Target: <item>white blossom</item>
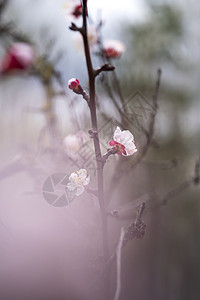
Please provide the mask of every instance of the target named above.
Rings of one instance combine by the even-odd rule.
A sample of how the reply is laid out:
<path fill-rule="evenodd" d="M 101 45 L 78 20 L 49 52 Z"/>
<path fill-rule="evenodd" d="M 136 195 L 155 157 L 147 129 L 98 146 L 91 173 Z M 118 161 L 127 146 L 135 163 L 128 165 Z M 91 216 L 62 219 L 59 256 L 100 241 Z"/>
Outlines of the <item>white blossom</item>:
<path fill-rule="evenodd" d="M 70 190 L 75 191 L 76 196 L 77 196 L 81 195 L 84 191 L 86 186 L 90 183 L 90 175 L 87 175 L 87 171 L 84 169 L 80 169 L 79 171 L 75 172 L 72 173 L 69 177 L 69 181 L 71 181 L 67 184 L 67 188 Z"/>
<path fill-rule="evenodd" d="M 110 145 L 118 150 L 117 154 L 127 156 L 133 155 L 137 150 L 135 145 L 134 138 L 132 134 L 129 130 L 126 130 L 122 131 L 117 125 L 117 127 L 114 133 L 113 140 L 112 139 L 109 143 Z"/>

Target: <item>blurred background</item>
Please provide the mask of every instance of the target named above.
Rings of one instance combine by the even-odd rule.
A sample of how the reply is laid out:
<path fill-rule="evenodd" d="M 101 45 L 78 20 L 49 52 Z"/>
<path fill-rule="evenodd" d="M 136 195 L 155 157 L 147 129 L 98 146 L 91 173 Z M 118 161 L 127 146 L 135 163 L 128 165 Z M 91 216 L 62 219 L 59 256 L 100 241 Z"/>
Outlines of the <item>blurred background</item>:
<path fill-rule="evenodd" d="M 141 125 L 148 130 L 152 99 L 156 84 L 158 67 L 162 70 L 161 84 L 153 140 L 141 162 L 136 164 L 137 156 L 132 158 L 110 157 L 105 170 L 105 186 L 108 211 L 119 210 L 119 218 L 109 217 L 110 253 L 114 251 L 122 225 L 126 228 L 133 219 L 139 206 L 143 201 L 147 202 L 143 218 L 147 226 L 144 239 L 130 241 L 122 252 L 122 290 L 120 299 L 127 300 L 137 299 L 198 300 L 200 296 L 199 284 L 200 280 L 200 223 L 199 186 L 193 183 L 196 161 L 200 154 L 200 87 L 199 83 L 200 65 L 199 46 L 200 42 L 199 25 L 200 4 L 193 0 L 159 1 L 125 0 L 121 2 L 88 0 L 89 23 L 91 30 L 91 47 L 93 62 L 96 68 L 103 63 L 98 48 L 105 39 L 121 40 L 127 49 L 119 59 L 110 59 L 116 69 L 115 73 L 102 74 L 97 80 L 97 93 L 99 126 L 101 130 L 102 148 L 105 152 L 116 124 L 120 124 L 133 133 L 139 154 L 143 151 L 146 141 L 144 133 L 136 123 L 125 123 L 117 108 L 125 103 L 123 110 L 128 115 L 134 110 Z M 81 39 L 78 33 L 69 30 L 70 22 L 81 25 L 81 19 L 71 15 L 75 1 L 57 1 L 10 0 L 0 2 L 3 6 L 0 15 L 0 57 L 2 61 L 8 48 L 16 41 L 26 42 L 33 46 L 37 59 L 33 69 L 29 71 L 0 74 L 0 104 L 1 108 L 0 129 L 1 144 L 0 177 L 1 200 L 0 205 L 0 289 L 1 299 L 60 299 L 79 300 L 100 299 L 102 289 L 101 232 L 98 203 L 91 194 L 85 193 L 68 205 L 63 204 L 53 205 L 44 198 L 44 183 L 52 174 L 63 173 L 67 175 L 86 164 L 92 179 L 91 186 L 95 188 L 96 174 L 92 166 L 92 145 L 87 133 L 91 126 L 87 104 L 68 89 L 67 82 L 72 77 L 78 78 L 84 88 L 88 89 L 88 80 Z M 66 136 L 78 134 L 85 132 L 78 144 L 69 149 L 63 141 Z M 80 161 L 80 149 L 86 149 L 88 159 Z M 115 276 L 113 271 L 113 289 L 115 285 Z M 82 148 L 84 139 L 87 146 Z"/>

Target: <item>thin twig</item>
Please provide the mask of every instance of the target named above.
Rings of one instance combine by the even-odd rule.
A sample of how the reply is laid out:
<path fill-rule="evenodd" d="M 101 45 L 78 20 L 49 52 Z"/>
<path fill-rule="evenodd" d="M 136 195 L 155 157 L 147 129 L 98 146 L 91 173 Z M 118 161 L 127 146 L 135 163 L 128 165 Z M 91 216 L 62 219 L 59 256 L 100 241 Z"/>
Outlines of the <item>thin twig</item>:
<path fill-rule="evenodd" d="M 30 39 L 24 34 L 19 33 L 13 30 L 14 26 L 13 24 L 9 23 L 7 24 L 3 24 L 5 25 L 0 26 L 0 36 L 4 37 L 5 35 L 5 37 L 9 36 L 10 37 L 14 40 L 27 43 L 31 44 Z"/>
<path fill-rule="evenodd" d="M 112 65 L 110 64 L 105 64 L 103 65 L 99 68 L 94 71 L 94 73 L 95 77 L 99 75 L 101 72 L 105 71 L 110 72 L 108 71 L 112 71 L 116 68 Z"/>
<path fill-rule="evenodd" d="M 181 183 L 171 190 L 167 192 L 164 196 L 161 197 L 160 201 L 157 205 L 152 207 L 151 209 L 153 209 L 161 207 L 165 205 L 173 198 L 184 192 L 186 190 L 191 186 L 194 185 L 198 185 L 200 182 L 199 177 L 200 179 L 200 156 L 196 161 L 194 169 L 194 174 L 189 178 Z M 148 200 L 151 201 L 151 200 L 152 199 Z"/>
<path fill-rule="evenodd" d="M 109 156 L 117 153 L 118 151 L 118 149 L 112 148 L 110 149 L 102 156 L 103 164 L 104 165 L 109 157 Z"/>
<path fill-rule="evenodd" d="M 157 74 L 157 79 L 154 93 L 152 97 L 153 101 L 153 106 L 152 110 L 150 123 L 148 132 L 146 135 L 147 140 L 145 146 L 137 153 L 135 158 L 134 159 L 134 163 L 131 163 L 131 161 L 129 161 L 129 165 L 127 165 L 124 169 L 117 172 L 113 175 L 111 185 L 109 186 L 113 187 L 113 185 L 118 185 L 123 176 L 126 175 L 132 170 L 142 161 L 146 154 L 150 146 L 154 134 L 155 118 L 157 113 L 158 107 L 158 98 L 160 86 L 161 78 L 161 69 L 158 69 Z M 111 195 L 112 191 L 110 188 L 108 198 L 111 202 Z M 119 166 L 120 162 L 120 160 L 118 163 L 117 169 L 121 168 Z"/>
<path fill-rule="evenodd" d="M 161 76 L 161 69 L 158 69 L 157 74 L 158 75 L 156 83 L 155 91 L 153 97 L 152 95 L 153 102 L 153 106 L 151 114 L 151 119 L 150 121 L 148 133 L 146 135 L 147 139 L 146 143 L 144 147 L 140 153 L 140 155 L 138 155 L 136 160 L 135 160 L 134 164 L 132 164 L 123 172 L 122 172 L 123 174 L 126 173 L 137 166 L 143 159 L 147 152 L 151 143 L 154 134 L 155 118 L 157 113 L 158 107 L 158 98 L 160 86 Z M 120 174 L 121 177 L 121 172 L 119 172 Z"/>
<path fill-rule="evenodd" d="M 136 215 L 135 220 L 130 223 L 128 227 L 125 231 L 123 236 L 122 247 L 125 247 L 129 241 L 135 238 L 141 238 L 143 237 L 145 233 L 145 229 L 146 225 L 144 223 L 141 218 L 143 213 L 146 206 L 144 202 L 141 204 L 140 205 Z M 107 263 L 108 263 L 108 265 L 112 266 L 115 260 L 117 252 L 118 247 L 116 250 L 109 259 Z"/>
<path fill-rule="evenodd" d="M 149 161 L 145 160 L 145 162 L 143 159 L 142 163 L 145 165 L 153 166 L 154 167 L 164 169 L 170 169 L 175 168 L 181 164 L 181 161 L 176 158 L 172 158 L 174 159 L 170 159 L 165 161 Z"/>
<path fill-rule="evenodd" d="M 200 155 L 196 162 L 194 174 L 194 176 L 193 180 L 194 184 L 199 184 L 200 182 Z"/>
<path fill-rule="evenodd" d="M 175 187 L 167 192 L 163 195 L 156 195 L 152 196 L 149 194 L 145 194 L 140 197 L 117 208 L 109 212 L 108 215 L 113 217 L 117 219 L 130 219 L 131 216 L 136 208 L 141 202 L 145 202 L 146 206 L 147 204 L 147 209 L 144 211 L 147 213 L 152 210 L 159 208 L 166 205 L 172 199 L 176 197 L 181 194 L 193 185 L 196 185 L 200 183 L 199 179 L 200 175 L 200 159 L 199 157 L 196 161 L 194 169 L 194 174 L 193 174 L 186 180 L 180 183 Z M 156 200 L 157 204 L 153 205 L 150 204 L 154 201 Z"/>
<path fill-rule="evenodd" d="M 143 213 L 146 206 L 144 202 L 140 205 L 140 206 L 138 211 L 136 217 L 135 221 L 131 222 L 128 227 L 125 233 L 124 239 L 123 242 L 123 246 L 125 247 L 129 241 L 134 239 L 135 238 L 140 239 L 144 237 L 145 233 L 146 224 L 144 222 L 141 218 Z"/>
<path fill-rule="evenodd" d="M 115 293 L 114 300 L 118 300 L 120 296 L 121 288 L 121 255 L 123 244 L 123 242 L 125 234 L 125 231 L 122 227 L 121 229 L 120 237 L 119 241 L 116 251 L 117 268 L 117 276 L 116 289 Z"/>
<path fill-rule="evenodd" d="M 125 101 L 121 88 L 117 75 L 116 71 L 113 72 L 114 83 L 116 87 L 118 94 L 120 98 L 121 103 L 123 108 L 123 112 L 126 114 L 127 113 L 125 103 Z"/>
<path fill-rule="evenodd" d="M 156 205 L 157 206 L 153 208 L 156 208 L 167 204 L 169 200 L 177 196 L 182 193 L 187 189 L 193 184 L 194 180 L 195 179 L 191 178 L 181 183 L 176 187 L 170 191 L 165 194 L 161 199 L 160 203 Z"/>
<path fill-rule="evenodd" d="M 3 12 L 8 2 L 7 0 L 1 0 L 0 3 L 0 19 L 1 17 Z"/>
<path fill-rule="evenodd" d="M 124 175 L 128 172 L 136 167 L 142 160 L 146 154 L 148 150 L 151 143 L 154 132 L 155 119 L 157 112 L 158 106 L 157 101 L 158 103 L 158 97 L 160 85 L 161 75 L 161 71 L 159 68 L 158 72 L 158 76 L 157 80 L 154 94 L 152 98 L 153 98 L 153 107 L 151 115 L 151 119 L 149 127 L 148 134 L 146 135 L 147 139 L 146 143 L 144 147 L 141 151 L 139 155 L 138 154 L 133 164 L 130 164 L 130 161 L 129 163 L 130 165 L 126 167 L 124 171 L 122 170 L 114 175 L 113 180 L 114 181 L 118 183 L 122 177 Z"/>

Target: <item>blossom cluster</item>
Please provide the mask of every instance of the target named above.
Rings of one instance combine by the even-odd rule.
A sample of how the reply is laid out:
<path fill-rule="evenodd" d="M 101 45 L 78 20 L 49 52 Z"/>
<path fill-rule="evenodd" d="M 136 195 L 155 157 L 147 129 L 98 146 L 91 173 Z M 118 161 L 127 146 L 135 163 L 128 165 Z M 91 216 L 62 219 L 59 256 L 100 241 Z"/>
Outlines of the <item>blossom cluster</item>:
<path fill-rule="evenodd" d="M 116 130 L 115 130 L 113 138 L 109 143 L 109 145 L 113 148 L 111 149 L 117 150 L 116 154 L 125 156 L 129 156 L 134 154 L 137 150 L 132 133 L 128 130 L 123 130 L 123 131 L 117 126 Z M 69 177 L 69 181 L 71 181 L 67 184 L 67 188 L 72 191 L 75 191 L 75 195 L 78 196 L 82 194 L 87 187 L 90 182 L 90 177 L 85 169 L 79 169 L 81 170 L 72 173 Z M 72 138 L 72 136 L 68 136 L 68 138 L 64 140 L 70 142 L 68 141 L 74 142 L 75 145 L 78 149 L 78 140 L 75 134 Z"/>
<path fill-rule="evenodd" d="M 108 59 L 113 59 L 120 58 L 123 54 L 125 51 L 125 46 L 121 41 L 117 40 L 111 39 L 100 41 L 99 34 L 97 27 L 92 24 L 90 24 L 87 29 L 87 34 L 88 40 L 91 50 L 95 50 L 93 51 L 96 52 L 96 48 L 101 44 L 102 48 L 100 54 L 104 57 Z M 66 1 L 63 6 L 63 9 L 65 16 L 77 19 L 82 15 L 82 6 L 80 0 L 73 0 L 69 1 Z M 76 47 L 78 50 L 82 49 L 82 39 L 80 35 L 76 35 Z"/>

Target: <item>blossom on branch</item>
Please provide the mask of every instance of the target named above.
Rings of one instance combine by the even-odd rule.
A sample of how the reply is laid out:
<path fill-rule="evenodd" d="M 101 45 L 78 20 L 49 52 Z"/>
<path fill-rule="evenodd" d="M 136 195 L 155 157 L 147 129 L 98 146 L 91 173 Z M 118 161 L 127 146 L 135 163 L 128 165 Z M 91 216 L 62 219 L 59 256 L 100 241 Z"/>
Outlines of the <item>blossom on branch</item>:
<path fill-rule="evenodd" d="M 117 127 L 114 133 L 113 140 L 110 141 L 109 144 L 111 147 L 119 151 L 116 153 L 119 155 L 129 156 L 134 154 L 137 150 L 135 145 L 134 138 L 132 134 L 129 130 L 126 130 L 122 131 L 117 125 Z"/>
<path fill-rule="evenodd" d="M 68 81 L 68 85 L 69 89 L 73 89 L 71 90 L 76 91 L 79 87 L 80 84 L 78 79 L 74 78 L 72 78 Z"/>
<path fill-rule="evenodd" d="M 77 196 L 81 195 L 84 191 L 86 186 L 90 183 L 90 175 L 87 175 L 87 171 L 84 169 L 79 169 L 81 170 L 72 173 L 69 177 L 69 181 L 70 181 L 67 185 L 68 190 L 70 190 L 75 191 L 75 195 Z"/>
<path fill-rule="evenodd" d="M 82 95 L 82 96 L 89 104 L 89 96 L 85 90 L 84 90 L 80 84 L 78 79 L 74 78 L 73 78 L 68 81 L 68 85 L 69 89 L 73 90 L 73 92 L 77 94 Z"/>
<path fill-rule="evenodd" d="M 103 55 L 108 58 L 120 58 L 125 51 L 125 46 L 121 41 L 115 40 L 105 40 L 103 43 L 103 47 L 102 52 L 103 50 Z"/>
<path fill-rule="evenodd" d="M 0 73 L 4 73 L 15 70 L 23 70 L 27 69 L 34 63 L 35 59 L 35 54 L 33 49 L 30 45 L 26 43 L 18 42 L 19 43 L 14 43 L 7 51 L 0 63 Z"/>

